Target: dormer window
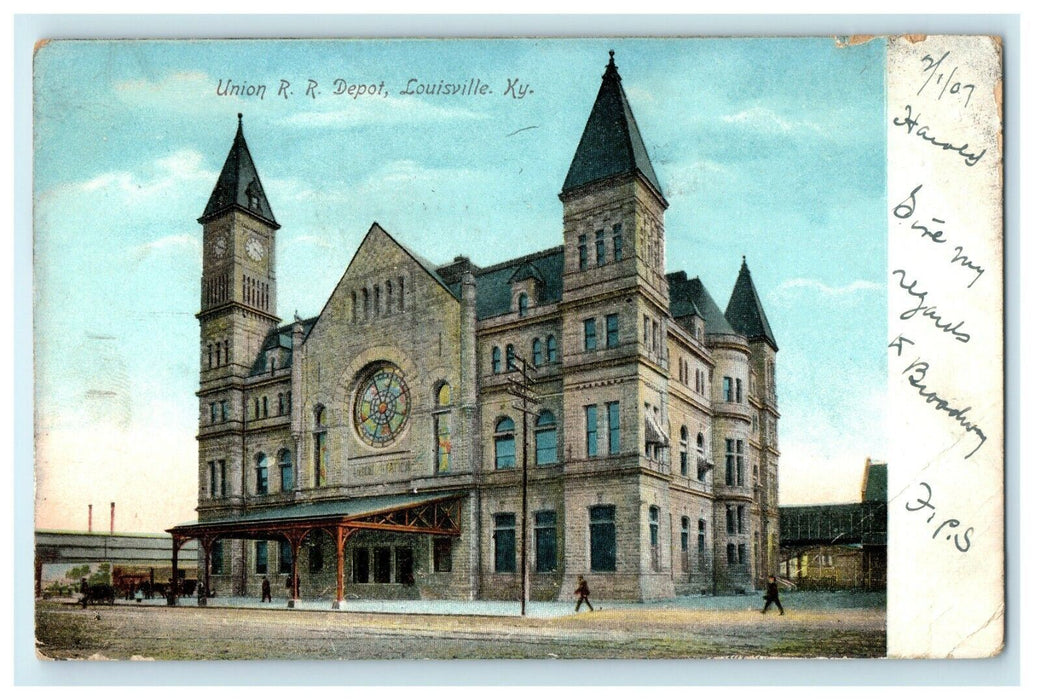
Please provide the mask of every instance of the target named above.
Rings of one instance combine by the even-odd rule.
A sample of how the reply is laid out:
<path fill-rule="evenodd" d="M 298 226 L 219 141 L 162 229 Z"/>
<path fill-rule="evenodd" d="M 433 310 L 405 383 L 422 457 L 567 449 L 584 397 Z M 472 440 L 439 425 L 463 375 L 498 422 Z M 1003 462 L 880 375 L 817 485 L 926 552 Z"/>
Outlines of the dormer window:
<path fill-rule="evenodd" d="M 245 192 L 249 209 L 259 211 L 260 207 L 260 188 L 256 179 L 253 179 L 247 187 Z"/>
<path fill-rule="evenodd" d="M 527 315 L 529 303 L 529 296 L 525 293 L 521 293 L 518 297 L 517 305 L 518 313 L 519 317 L 523 318 Z"/>

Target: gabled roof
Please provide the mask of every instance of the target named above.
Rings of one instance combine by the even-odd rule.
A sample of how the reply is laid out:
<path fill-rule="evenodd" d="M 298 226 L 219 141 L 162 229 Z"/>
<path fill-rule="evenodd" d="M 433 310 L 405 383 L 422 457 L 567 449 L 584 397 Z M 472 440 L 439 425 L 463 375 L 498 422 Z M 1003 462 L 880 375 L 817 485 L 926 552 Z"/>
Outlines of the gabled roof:
<path fill-rule="evenodd" d="M 524 281 L 529 279 L 533 279 L 539 282 L 545 281 L 538 269 L 529 262 L 525 262 L 519 266 L 509 280 L 511 283 Z"/>
<path fill-rule="evenodd" d="M 686 273 L 681 271 L 667 275 L 669 285 L 670 303 L 670 312 L 676 319 L 694 313 L 705 319 L 705 333 L 710 334 L 735 334 L 735 331 L 698 277 L 687 279 Z"/>
<path fill-rule="evenodd" d="M 611 50 L 609 62 L 602 78 L 602 83 L 562 188 L 564 193 L 596 181 L 619 175 L 640 173 L 663 199 L 662 191 L 655 174 L 631 109 L 621 83 Z"/>
<path fill-rule="evenodd" d="M 199 219 L 199 223 L 205 223 L 233 208 L 237 208 L 263 220 L 276 228 L 279 228 L 265 194 L 243 134 L 242 117 L 240 112 L 237 131 L 231 148 L 203 214 Z"/>
<path fill-rule="evenodd" d="M 748 267 L 744 259 L 726 311 L 726 318 L 735 329 L 750 340 L 765 340 L 776 352 L 778 347 L 759 298 Z"/>

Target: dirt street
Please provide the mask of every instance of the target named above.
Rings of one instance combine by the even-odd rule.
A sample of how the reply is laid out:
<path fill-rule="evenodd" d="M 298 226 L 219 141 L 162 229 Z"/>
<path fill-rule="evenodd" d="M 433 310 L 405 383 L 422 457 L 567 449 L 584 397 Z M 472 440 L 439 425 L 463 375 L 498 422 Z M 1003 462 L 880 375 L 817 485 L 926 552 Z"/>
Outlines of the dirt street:
<path fill-rule="evenodd" d="M 876 657 L 885 655 L 885 608 L 817 609 L 790 610 L 784 617 L 750 610 L 702 610 L 682 609 L 606 610 L 550 619 L 440 615 L 341 613 L 281 609 L 261 610 L 224 608 L 103 606 L 87 609 L 50 602 L 37 602 L 37 652 L 42 658 L 63 659 L 267 659 L 619 658 L 672 658 L 740 656 L 795 657 Z"/>

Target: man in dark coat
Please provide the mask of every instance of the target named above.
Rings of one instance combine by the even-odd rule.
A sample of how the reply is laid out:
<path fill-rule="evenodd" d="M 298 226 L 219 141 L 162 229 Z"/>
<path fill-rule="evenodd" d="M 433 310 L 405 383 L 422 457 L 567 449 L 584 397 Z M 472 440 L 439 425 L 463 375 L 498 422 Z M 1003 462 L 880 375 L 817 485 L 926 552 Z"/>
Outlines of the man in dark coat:
<path fill-rule="evenodd" d="M 761 611 L 764 615 L 771 604 L 775 604 L 780 611 L 780 615 L 784 615 L 784 610 L 779 599 L 778 586 L 775 577 L 771 575 L 768 578 L 768 583 L 765 598 L 765 604 L 763 610 Z"/>
<path fill-rule="evenodd" d="M 262 581 L 262 602 L 272 602 L 271 589 L 271 585 L 267 577 L 265 576 Z"/>
<path fill-rule="evenodd" d="M 583 576 L 579 575 L 578 578 L 578 586 L 574 593 L 580 597 L 576 603 L 575 612 L 578 612 L 583 602 L 589 607 L 590 611 L 593 611 L 593 607 L 589 600 L 590 590 Z"/>

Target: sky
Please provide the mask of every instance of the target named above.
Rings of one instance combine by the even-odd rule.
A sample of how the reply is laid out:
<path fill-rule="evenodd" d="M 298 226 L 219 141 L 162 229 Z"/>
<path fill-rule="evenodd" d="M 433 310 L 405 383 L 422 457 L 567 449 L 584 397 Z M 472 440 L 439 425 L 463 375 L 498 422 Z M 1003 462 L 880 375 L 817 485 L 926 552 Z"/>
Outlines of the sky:
<path fill-rule="evenodd" d="M 240 111 L 251 152 L 277 221 L 278 316 L 318 314 L 373 220 L 429 260 L 442 264 L 463 253 L 482 266 L 562 243 L 561 186 L 596 95 L 610 48 L 666 199 L 666 268 L 699 276 L 724 309 L 745 255 L 780 349 L 778 363 L 781 504 L 856 501 L 866 458 L 885 459 L 885 379 L 886 375 L 884 41 L 840 48 L 832 39 L 552 40 L 51 42 L 37 52 L 34 65 L 34 329 L 37 528 L 86 529 L 87 504 L 94 504 L 95 527 L 106 528 L 110 502 L 116 502 L 116 531 L 157 531 L 195 518 L 199 283 L 201 271 L 201 215 L 232 141 Z M 412 77 L 423 83 L 482 81 L 487 95 L 402 95 Z M 384 86 L 379 96 L 335 95 L 336 82 Z M 266 87 L 263 98 L 216 94 L 226 82 Z M 277 94 L 281 80 L 289 82 L 288 100 Z"/>

